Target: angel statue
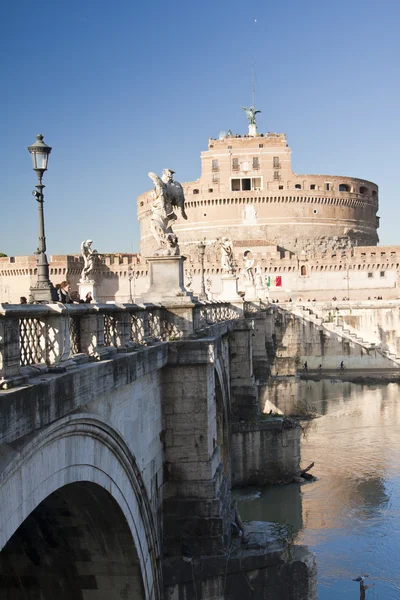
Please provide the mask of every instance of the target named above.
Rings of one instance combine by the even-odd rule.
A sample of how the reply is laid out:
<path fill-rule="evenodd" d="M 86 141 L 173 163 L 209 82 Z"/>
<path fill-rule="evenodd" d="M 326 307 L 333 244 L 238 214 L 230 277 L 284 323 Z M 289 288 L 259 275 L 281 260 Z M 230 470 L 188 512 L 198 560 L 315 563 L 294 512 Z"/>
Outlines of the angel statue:
<path fill-rule="evenodd" d="M 181 184 L 173 179 L 174 170 L 169 169 L 164 169 L 161 178 L 152 172 L 148 173 L 154 184 L 151 220 L 151 229 L 158 245 L 155 255 L 179 255 L 179 249 L 177 236 L 173 232 L 171 225 L 178 218 L 177 211 L 185 220 L 186 218 L 184 193 Z"/>
<path fill-rule="evenodd" d="M 256 120 L 255 116 L 257 113 L 261 113 L 263 111 L 257 110 L 256 110 L 253 106 L 249 108 L 243 107 L 241 108 L 244 110 L 249 121 L 249 125 L 256 125 Z"/>
<path fill-rule="evenodd" d="M 95 255 L 97 254 L 97 250 L 91 248 L 93 241 L 91 240 L 87 240 L 81 242 L 81 255 L 84 261 L 84 265 L 81 276 L 80 283 L 88 283 L 93 282 L 90 276 L 94 269 Z"/>
<path fill-rule="evenodd" d="M 233 252 L 232 241 L 225 237 L 220 241 L 221 251 L 221 269 L 224 274 L 234 275 L 235 271 L 234 257 Z"/>

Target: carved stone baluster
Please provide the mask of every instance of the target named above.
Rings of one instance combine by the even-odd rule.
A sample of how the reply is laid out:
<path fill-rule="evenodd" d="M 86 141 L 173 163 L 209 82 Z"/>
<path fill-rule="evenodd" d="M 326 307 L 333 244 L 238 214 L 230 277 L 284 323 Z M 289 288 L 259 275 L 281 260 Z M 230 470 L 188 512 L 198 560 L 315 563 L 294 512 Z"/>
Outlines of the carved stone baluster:
<path fill-rule="evenodd" d="M 0 388 L 7 389 L 22 382 L 24 378 L 20 374 L 20 348 L 19 325 L 19 321 L 18 317 L 9 317 L 5 316 L 0 318 Z"/>

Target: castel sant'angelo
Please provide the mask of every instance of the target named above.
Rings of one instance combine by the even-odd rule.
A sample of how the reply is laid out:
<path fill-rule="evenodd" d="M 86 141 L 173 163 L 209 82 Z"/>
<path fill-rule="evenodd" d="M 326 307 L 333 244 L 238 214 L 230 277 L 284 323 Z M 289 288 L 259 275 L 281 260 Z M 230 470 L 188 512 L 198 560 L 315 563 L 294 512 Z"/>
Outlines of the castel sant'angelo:
<path fill-rule="evenodd" d="M 221 134 L 219 139 L 209 139 L 208 150 L 201 153 L 201 176 L 197 181 L 181 184 L 185 190 L 187 222 L 177 222 L 174 226 L 183 254 L 192 254 L 191 245 L 204 238 L 209 242 L 226 236 L 232 239 L 235 247 L 255 246 L 259 248 L 269 248 L 273 246 L 295 253 L 304 250 L 308 252 L 325 252 L 329 250 L 342 250 L 356 246 L 372 246 L 378 243 L 378 186 L 372 182 L 351 177 L 324 175 L 300 175 L 293 172 L 291 166 L 291 150 L 288 146 L 285 134 L 270 133 L 258 134 L 255 125 L 249 125 L 249 134 L 243 135 L 228 133 Z M 151 194 L 145 193 L 138 198 L 138 213 L 141 224 L 141 253 L 147 257 L 154 251 L 155 243 L 150 228 Z"/>
<path fill-rule="evenodd" d="M 249 121 L 247 133 L 221 133 L 218 139 L 209 138 L 207 150 L 201 153 L 201 175 L 198 180 L 181 184 L 184 192 L 187 221 L 178 216 L 173 225 L 173 231 L 179 241 L 180 252 L 185 258 L 185 287 L 197 295 L 204 288 L 209 299 L 218 299 L 222 291 L 222 244 L 229 241 L 237 274 L 239 292 L 244 292 L 250 276 L 257 297 L 264 299 L 289 300 L 365 300 L 377 298 L 389 299 L 400 297 L 400 246 L 378 246 L 378 186 L 370 181 L 349 176 L 296 174 L 291 169 L 291 152 L 285 134 L 258 132 L 255 115 L 258 111 L 252 107 L 245 110 Z M 140 254 L 97 254 L 94 272 L 98 301 L 130 302 L 143 297 L 149 288 L 149 266 L 146 259 L 154 255 L 158 245 L 151 229 L 154 194 L 151 190 L 138 196 L 137 207 L 141 230 Z M 24 256 L 0 258 L 0 301 L 17 302 L 20 295 L 25 295 L 36 278 L 36 258 Z M 50 274 L 53 284 L 68 278 L 72 289 L 77 289 L 83 266 L 80 255 L 51 256 Z M 180 180 L 179 165 L 164 165 L 178 170 L 175 176 L 169 169 L 170 176 Z M 205 244 L 204 258 L 199 258 L 200 243 Z"/>
<path fill-rule="evenodd" d="M 358 299 L 372 298 L 384 289 L 385 298 L 398 297 L 399 247 L 377 247 L 379 222 L 378 211 L 378 186 L 370 181 L 349 176 L 296 174 L 291 169 L 291 152 L 285 134 L 272 133 L 258 134 L 254 107 L 246 110 L 250 121 L 246 135 L 229 132 L 220 134 L 219 139 L 209 138 L 208 149 L 201 153 L 201 175 L 198 180 L 182 184 L 185 193 L 187 220 L 176 220 L 173 231 L 178 235 L 181 253 L 188 257 L 186 272 L 196 291 L 199 277 L 198 244 L 202 239 L 206 243 L 205 272 L 209 289 L 216 298 L 220 290 L 220 243 L 225 238 L 231 240 L 239 277 L 239 289 L 246 270 L 246 263 L 251 264 L 258 288 L 268 288 L 267 292 L 282 300 L 291 297 L 330 299 L 334 297 Z M 150 225 L 152 194 L 148 192 L 138 197 L 138 214 L 141 225 L 141 254 L 150 257 L 156 248 Z"/>

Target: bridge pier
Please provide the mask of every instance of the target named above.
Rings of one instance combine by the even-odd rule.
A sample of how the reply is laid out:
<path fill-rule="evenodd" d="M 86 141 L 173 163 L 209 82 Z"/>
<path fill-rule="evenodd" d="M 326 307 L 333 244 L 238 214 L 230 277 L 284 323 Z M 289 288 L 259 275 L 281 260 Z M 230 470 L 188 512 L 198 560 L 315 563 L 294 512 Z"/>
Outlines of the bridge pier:
<path fill-rule="evenodd" d="M 164 552 L 166 556 L 182 556 L 182 544 L 187 545 L 195 556 L 224 554 L 230 538 L 230 493 L 222 467 L 217 428 L 217 413 L 223 411 L 223 406 L 217 407 L 214 358 L 215 354 L 215 341 L 207 339 L 170 344 L 169 363 L 163 370 L 163 413 L 165 465 L 164 470 Z M 227 427 L 227 423 L 223 423 L 222 428 Z"/>
<path fill-rule="evenodd" d="M 250 321 L 240 320 L 235 325 L 230 334 L 230 353 L 231 375 L 231 401 L 232 411 L 237 418 L 243 420 L 253 420 L 258 418 L 260 413 L 255 377 L 253 371 L 253 359 L 252 336 L 254 324 Z"/>

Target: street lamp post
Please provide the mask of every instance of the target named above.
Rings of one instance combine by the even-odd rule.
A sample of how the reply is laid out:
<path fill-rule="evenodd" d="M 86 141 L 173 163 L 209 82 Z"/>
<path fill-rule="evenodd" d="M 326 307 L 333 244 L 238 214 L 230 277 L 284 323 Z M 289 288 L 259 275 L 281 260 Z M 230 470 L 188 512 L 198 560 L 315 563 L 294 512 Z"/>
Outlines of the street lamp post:
<path fill-rule="evenodd" d="M 130 265 L 128 268 L 128 272 L 129 290 L 129 301 L 131 305 L 133 303 L 132 292 L 132 281 L 134 276 L 132 267 Z"/>
<path fill-rule="evenodd" d="M 200 300 L 207 300 L 207 297 L 205 289 L 204 268 L 204 260 L 206 244 L 205 245 L 204 241 L 200 241 L 198 245 L 199 256 L 201 267 L 201 290 L 199 296 Z"/>
<path fill-rule="evenodd" d="M 43 207 L 44 199 L 43 188 L 45 187 L 42 183 L 43 174 L 47 170 L 48 160 L 52 148 L 43 142 L 43 136 L 39 134 L 34 144 L 27 148 L 32 157 L 33 168 L 37 174 L 38 180 L 37 189 L 32 192 L 38 203 L 39 223 L 39 244 L 36 252 L 37 260 L 37 280 L 35 285 L 30 288 L 30 299 L 32 302 L 47 303 L 53 301 L 53 286 L 49 278 L 49 267 L 46 254 L 46 243 L 44 223 L 44 211 Z"/>

